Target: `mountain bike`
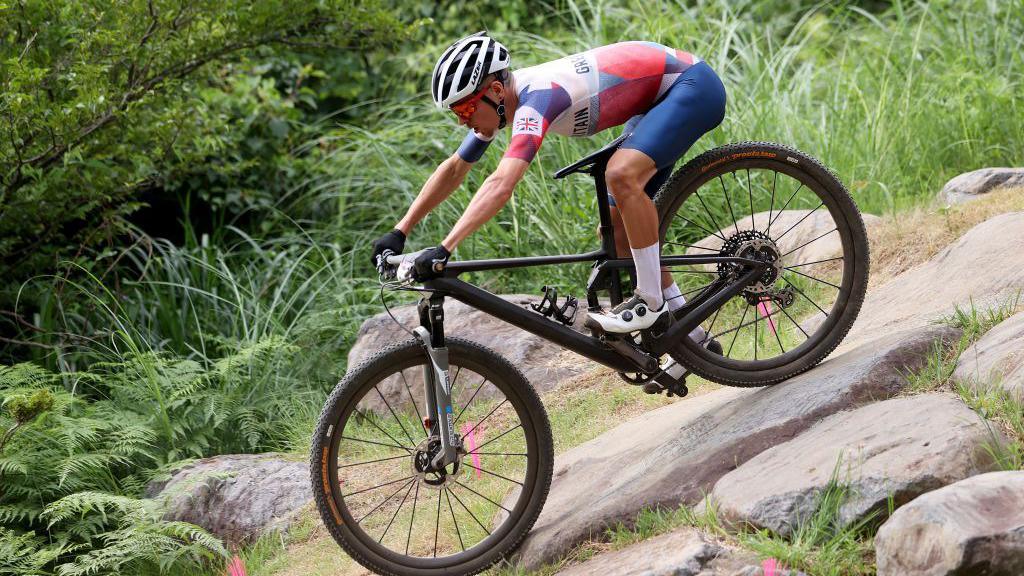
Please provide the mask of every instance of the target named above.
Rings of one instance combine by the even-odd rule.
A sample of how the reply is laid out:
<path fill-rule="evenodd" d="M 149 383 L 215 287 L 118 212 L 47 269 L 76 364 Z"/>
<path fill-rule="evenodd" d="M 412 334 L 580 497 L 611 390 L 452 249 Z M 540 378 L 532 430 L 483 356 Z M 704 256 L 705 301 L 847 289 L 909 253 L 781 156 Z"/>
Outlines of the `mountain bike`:
<path fill-rule="evenodd" d="M 679 286 L 686 303 L 646 331 L 624 335 L 581 332 L 571 327 L 579 302 L 569 295 L 559 306 L 557 292 L 546 287 L 542 303 L 523 308 L 459 278 L 460 274 L 519 267 L 589 263 L 592 267 L 585 291 L 588 308 L 597 309 L 603 293 L 613 305 L 622 301 L 633 262 L 616 254 L 604 174 L 607 162 L 624 137 L 554 174 L 556 178 L 582 172 L 594 176 L 602 247 L 587 253 L 449 262 L 441 277 L 416 285 L 408 275 L 413 255 L 388 256 L 380 264 L 382 289 L 423 291 L 418 307 L 419 325 L 410 331 L 411 339 L 386 348 L 347 373 L 328 398 L 314 435 L 311 459 L 313 490 L 321 516 L 332 536 L 358 562 L 377 573 L 399 575 L 472 574 L 487 569 L 515 549 L 536 521 L 550 488 L 554 456 L 552 433 L 543 403 L 519 369 L 498 353 L 468 340 L 444 334 L 444 299 L 453 298 L 619 372 L 624 379 L 649 391 L 684 396 L 689 373 L 729 386 L 762 386 L 777 383 L 816 366 L 842 341 L 859 312 L 868 282 L 868 244 L 861 214 L 840 180 L 816 160 L 792 148 L 765 142 L 736 143 L 713 149 L 689 161 L 665 183 L 654 199 L 660 218 L 661 262 Z M 693 337 L 699 325 L 705 336 Z"/>

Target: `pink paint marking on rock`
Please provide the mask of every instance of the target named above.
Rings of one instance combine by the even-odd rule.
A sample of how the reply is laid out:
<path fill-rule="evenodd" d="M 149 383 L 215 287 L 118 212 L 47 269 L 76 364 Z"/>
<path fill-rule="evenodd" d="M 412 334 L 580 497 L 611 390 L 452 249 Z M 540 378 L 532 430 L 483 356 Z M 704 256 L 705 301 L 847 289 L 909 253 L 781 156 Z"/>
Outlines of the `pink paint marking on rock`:
<path fill-rule="evenodd" d="M 773 320 L 771 317 L 770 300 L 763 300 L 758 303 L 757 308 L 763 317 L 767 318 L 768 323 L 773 333 L 773 334 L 777 335 L 777 330 Z"/>
<path fill-rule="evenodd" d="M 476 476 L 479 478 L 482 476 L 480 469 L 480 461 L 479 454 L 476 453 L 476 442 L 475 438 L 476 428 L 471 422 L 467 422 L 462 427 L 462 434 L 468 444 L 468 452 L 471 453 Z"/>
<path fill-rule="evenodd" d="M 239 556 L 235 555 L 227 566 L 227 576 L 247 576 L 244 564 Z"/>

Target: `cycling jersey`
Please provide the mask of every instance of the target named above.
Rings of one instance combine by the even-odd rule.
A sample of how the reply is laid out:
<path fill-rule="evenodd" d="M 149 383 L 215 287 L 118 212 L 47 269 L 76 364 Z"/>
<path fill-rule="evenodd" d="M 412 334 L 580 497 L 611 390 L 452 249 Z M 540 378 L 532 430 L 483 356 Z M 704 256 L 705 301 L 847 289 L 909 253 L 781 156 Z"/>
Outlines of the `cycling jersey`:
<path fill-rule="evenodd" d="M 532 161 L 548 131 L 570 136 L 589 136 L 608 128 L 621 125 L 636 116 L 646 113 L 671 89 L 685 71 L 702 61 L 694 55 L 653 42 L 629 41 L 596 48 L 556 60 L 513 72 L 519 101 L 512 123 L 512 137 L 504 156 Z M 457 152 L 465 161 L 474 162 L 479 159 L 491 140 L 471 130 Z M 721 103 L 724 108 L 724 90 Z"/>

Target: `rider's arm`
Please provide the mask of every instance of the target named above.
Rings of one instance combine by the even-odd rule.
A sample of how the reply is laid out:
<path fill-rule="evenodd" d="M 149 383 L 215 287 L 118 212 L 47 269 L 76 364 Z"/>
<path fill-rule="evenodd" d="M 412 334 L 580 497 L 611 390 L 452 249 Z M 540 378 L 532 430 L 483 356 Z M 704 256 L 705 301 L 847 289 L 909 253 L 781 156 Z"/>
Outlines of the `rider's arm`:
<path fill-rule="evenodd" d="M 473 164 L 463 159 L 458 152 L 441 163 L 426 182 L 405 215 L 395 227 L 408 236 L 412 228 L 456 189 L 460 186 L 465 176 Z"/>
<path fill-rule="evenodd" d="M 459 243 L 498 213 L 511 197 L 516 185 L 526 172 L 530 162 L 521 159 L 505 157 L 500 162 L 496 170 L 485 180 L 452 230 L 442 243 L 449 252 L 454 251 Z"/>

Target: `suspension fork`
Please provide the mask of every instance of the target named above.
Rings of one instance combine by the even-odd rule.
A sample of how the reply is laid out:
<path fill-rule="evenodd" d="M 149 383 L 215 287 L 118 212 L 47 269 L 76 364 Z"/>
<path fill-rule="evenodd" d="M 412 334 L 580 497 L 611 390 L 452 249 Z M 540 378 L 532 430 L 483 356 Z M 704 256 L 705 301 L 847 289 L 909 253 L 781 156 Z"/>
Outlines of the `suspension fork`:
<path fill-rule="evenodd" d="M 423 366 L 423 375 L 426 413 L 431 415 L 432 424 L 436 424 L 441 445 L 441 449 L 430 464 L 437 470 L 457 460 L 457 449 L 461 445 L 455 429 L 449 373 L 448 350 L 445 344 L 443 323 L 444 319 L 443 304 L 444 296 L 432 295 L 420 300 L 418 307 L 421 325 L 414 330 L 427 352 L 431 364 Z"/>

